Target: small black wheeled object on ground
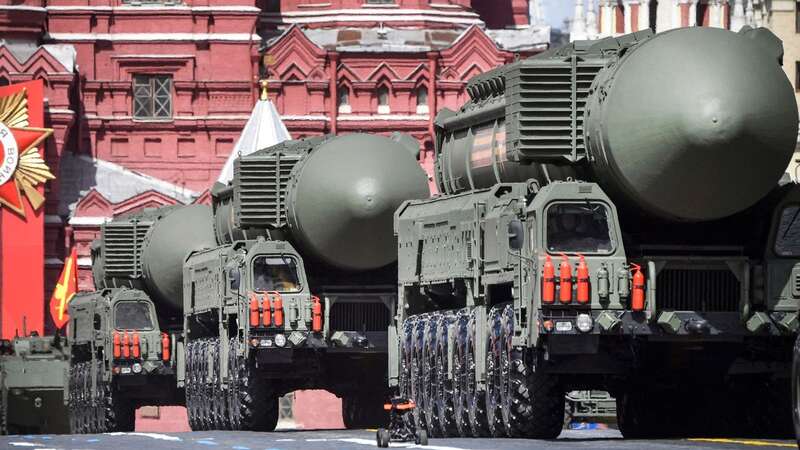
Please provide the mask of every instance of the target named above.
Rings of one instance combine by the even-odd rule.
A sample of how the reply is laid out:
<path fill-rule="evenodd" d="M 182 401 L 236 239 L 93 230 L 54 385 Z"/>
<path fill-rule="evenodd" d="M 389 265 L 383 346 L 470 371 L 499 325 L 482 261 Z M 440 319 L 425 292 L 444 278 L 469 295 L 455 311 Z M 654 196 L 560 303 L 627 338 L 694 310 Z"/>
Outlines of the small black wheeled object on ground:
<path fill-rule="evenodd" d="M 400 397 L 393 397 L 390 402 L 384 405 L 384 409 L 390 412 L 390 421 L 387 429 L 379 428 L 376 435 L 378 447 L 387 448 L 390 442 L 409 442 L 413 441 L 419 445 L 428 445 L 428 439 L 426 430 L 419 430 L 415 431 L 412 425 L 413 420 L 406 420 L 405 415 L 410 413 L 416 406 L 412 400 Z"/>

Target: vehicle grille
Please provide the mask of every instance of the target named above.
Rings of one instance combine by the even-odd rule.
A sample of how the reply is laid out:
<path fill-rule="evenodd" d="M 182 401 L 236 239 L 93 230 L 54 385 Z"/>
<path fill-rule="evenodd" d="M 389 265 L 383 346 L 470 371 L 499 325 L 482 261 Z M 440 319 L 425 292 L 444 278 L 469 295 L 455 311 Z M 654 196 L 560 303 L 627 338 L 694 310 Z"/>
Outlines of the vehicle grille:
<path fill-rule="evenodd" d="M 517 70 L 510 71 L 506 76 L 507 89 L 506 94 L 507 101 L 512 100 L 507 107 L 506 117 L 518 114 L 519 120 L 505 120 L 509 137 L 516 137 L 519 141 L 518 150 L 524 155 L 534 158 L 557 158 L 565 157 L 574 161 L 586 154 L 583 132 L 584 111 L 589 90 L 594 79 L 602 68 L 602 64 L 573 61 L 558 63 L 550 62 L 543 64 L 531 59 L 519 65 Z"/>
<path fill-rule="evenodd" d="M 106 275 L 134 278 L 142 276 L 141 253 L 145 236 L 153 222 L 139 222 L 135 220 L 127 222 L 114 222 L 103 225 L 103 255 Z"/>
<path fill-rule="evenodd" d="M 741 298 L 741 285 L 734 273 L 727 269 L 684 269 L 672 269 L 666 268 L 657 275 L 657 290 L 656 303 L 659 310 L 695 311 L 706 312 L 738 312 Z"/>
<path fill-rule="evenodd" d="M 331 306 L 329 323 L 331 331 L 387 331 L 390 318 L 389 309 L 382 303 L 358 303 L 336 302 Z"/>
<path fill-rule="evenodd" d="M 301 155 L 294 153 L 284 153 L 276 152 L 271 154 L 240 158 L 235 165 L 234 190 L 234 200 L 237 211 L 236 216 L 237 226 L 244 228 L 257 227 L 281 227 L 286 223 L 285 208 L 285 197 L 292 170 L 297 162 L 301 159 Z"/>

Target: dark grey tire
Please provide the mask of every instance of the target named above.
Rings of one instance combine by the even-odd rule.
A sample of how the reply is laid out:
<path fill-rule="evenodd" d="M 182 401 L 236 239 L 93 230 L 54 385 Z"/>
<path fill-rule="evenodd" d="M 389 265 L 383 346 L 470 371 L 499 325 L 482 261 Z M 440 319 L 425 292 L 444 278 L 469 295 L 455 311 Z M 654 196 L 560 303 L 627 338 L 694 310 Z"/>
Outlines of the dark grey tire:
<path fill-rule="evenodd" d="M 795 438 L 800 449 L 800 337 L 799 335 L 793 348 L 793 357 L 791 377 L 791 403 L 793 423 Z"/>
<path fill-rule="evenodd" d="M 424 382 L 423 377 L 423 367 L 425 366 L 424 353 L 424 334 L 427 322 L 427 315 L 421 315 L 416 318 L 414 325 L 412 336 L 411 383 L 411 392 L 412 398 L 416 404 L 416 408 L 411 411 L 414 419 L 415 429 L 427 429 L 427 419 L 425 413 Z"/>
<path fill-rule="evenodd" d="M 503 323 L 505 364 L 507 371 L 506 394 L 503 399 L 504 422 L 509 436 L 514 437 L 542 439 L 555 439 L 562 431 L 564 411 L 564 393 L 560 387 L 556 377 L 543 373 L 535 373 L 524 348 L 516 348 L 510 343 L 514 325 L 513 308 L 509 305 L 504 312 Z"/>
<path fill-rule="evenodd" d="M 255 363 L 252 358 L 236 357 L 237 376 L 238 410 L 239 429 L 247 431 L 273 431 L 276 427 L 278 419 L 278 398 L 271 390 L 267 380 L 255 369 Z"/>
<path fill-rule="evenodd" d="M 388 395 L 380 392 L 373 392 L 344 396 L 342 399 L 342 405 L 343 421 L 346 429 L 355 429 L 376 428 L 384 426 L 388 423 L 388 414 L 383 408 L 383 399 Z"/>
<path fill-rule="evenodd" d="M 490 310 L 488 323 L 489 331 L 486 367 L 487 386 L 486 391 L 486 414 L 489 433 L 492 437 L 507 437 L 506 430 L 503 421 L 501 395 L 502 385 L 501 381 L 502 373 L 501 367 L 502 339 L 502 307 L 495 307 Z"/>
<path fill-rule="evenodd" d="M 445 313 L 440 319 L 437 327 L 436 354 L 434 366 L 437 370 L 436 379 L 436 385 L 434 394 L 435 398 L 437 415 L 436 419 L 439 423 L 439 429 L 443 437 L 453 437 L 458 435 L 458 431 L 455 420 L 453 382 L 448 378 L 449 368 L 449 351 L 448 328 L 455 321 L 455 316 L 451 313 Z"/>
<path fill-rule="evenodd" d="M 468 312 L 462 310 L 456 315 L 455 332 L 455 346 L 453 360 L 453 375 L 454 379 L 453 390 L 455 421 L 459 436 L 464 437 L 472 437 L 469 414 L 468 378 L 469 374 L 467 366 L 467 336 Z"/>
<path fill-rule="evenodd" d="M 424 331 L 423 354 L 423 358 L 424 364 L 422 370 L 423 376 L 423 380 L 422 384 L 426 422 L 428 435 L 435 437 L 442 435 L 438 418 L 437 404 L 436 399 L 436 391 L 438 383 L 436 365 L 437 330 L 438 324 L 441 318 L 441 314 L 432 314 L 427 321 Z"/>
<path fill-rule="evenodd" d="M 476 373 L 476 356 L 477 352 L 476 343 L 476 317 L 474 311 L 469 318 L 467 326 L 467 337 L 465 349 L 466 355 L 465 377 L 466 385 L 465 399 L 467 403 L 469 422 L 472 436 L 477 438 L 490 436 L 486 410 L 486 391 L 478 388 Z"/>

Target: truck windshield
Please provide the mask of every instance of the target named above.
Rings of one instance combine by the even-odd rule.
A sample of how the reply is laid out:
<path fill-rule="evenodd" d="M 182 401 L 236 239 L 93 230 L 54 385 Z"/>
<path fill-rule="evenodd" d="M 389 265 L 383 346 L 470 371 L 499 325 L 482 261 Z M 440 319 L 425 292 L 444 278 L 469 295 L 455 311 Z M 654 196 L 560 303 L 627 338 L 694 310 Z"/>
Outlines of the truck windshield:
<path fill-rule="evenodd" d="M 775 252 L 780 256 L 795 257 L 800 256 L 800 205 L 786 206 L 781 213 L 775 240 Z"/>
<path fill-rule="evenodd" d="M 141 330 L 153 328 L 149 305 L 145 303 L 137 302 L 120 302 L 115 307 L 115 328 L 120 329 Z"/>
<path fill-rule="evenodd" d="M 549 252 L 568 253 L 610 253 L 613 248 L 609 225 L 609 215 L 607 207 L 600 203 L 584 202 L 586 203 L 562 203 L 551 205 L 547 211 L 547 247 Z"/>
<path fill-rule="evenodd" d="M 301 289 L 297 272 L 297 264 L 294 258 L 286 256 L 260 256 L 253 259 L 253 290 L 260 291 L 299 292 Z"/>

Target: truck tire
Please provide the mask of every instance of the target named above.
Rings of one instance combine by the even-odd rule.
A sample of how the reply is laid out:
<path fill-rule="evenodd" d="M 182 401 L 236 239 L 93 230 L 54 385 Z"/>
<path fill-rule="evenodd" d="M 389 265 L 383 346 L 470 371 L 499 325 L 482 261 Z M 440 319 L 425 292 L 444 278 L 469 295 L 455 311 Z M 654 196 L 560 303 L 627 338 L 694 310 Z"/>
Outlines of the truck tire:
<path fill-rule="evenodd" d="M 427 315 L 422 314 L 416 318 L 412 334 L 411 383 L 411 390 L 412 398 L 417 406 L 411 411 L 414 418 L 415 429 L 427 429 L 427 422 L 425 414 L 425 403 L 423 383 L 423 369 L 425 365 L 423 346 L 424 346 L 424 336 L 427 320 Z"/>
<path fill-rule="evenodd" d="M 472 437 L 472 432 L 469 421 L 467 379 L 467 366 L 466 355 L 467 335 L 468 313 L 462 309 L 456 314 L 455 329 L 455 348 L 453 351 L 453 390 L 455 421 L 459 437 Z"/>
<path fill-rule="evenodd" d="M 489 313 L 488 328 L 489 326 L 488 346 L 486 366 L 486 373 L 487 383 L 485 404 L 486 408 L 487 423 L 489 434 L 493 437 L 507 437 L 506 430 L 503 422 L 501 396 L 502 385 L 501 381 L 502 375 L 501 365 L 502 341 L 502 307 L 493 307 Z"/>
<path fill-rule="evenodd" d="M 466 398 L 468 409 L 468 417 L 472 436 L 478 438 L 490 436 L 486 410 L 486 393 L 484 389 L 479 389 L 476 374 L 476 356 L 477 352 L 476 341 L 477 324 L 476 319 L 475 310 L 473 310 L 469 317 L 467 328 L 467 338 L 465 347 L 466 355 L 465 373 L 466 385 Z"/>
<path fill-rule="evenodd" d="M 455 315 L 449 312 L 442 315 L 437 325 L 436 356 L 434 366 L 438 372 L 436 376 L 437 383 L 435 391 L 435 398 L 437 415 L 436 419 L 439 423 L 439 429 L 444 437 L 455 437 L 458 433 L 455 417 L 453 382 L 449 378 L 449 349 L 448 330 L 450 325 L 454 323 L 455 319 Z"/>
<path fill-rule="evenodd" d="M 71 434 L 80 434 L 80 419 L 79 398 L 80 394 L 79 389 L 79 378 L 78 376 L 81 363 L 71 363 L 69 370 L 69 380 L 68 411 L 69 415 L 70 431 Z"/>
<path fill-rule="evenodd" d="M 233 400 L 234 405 L 238 407 L 231 411 L 231 415 L 236 417 L 231 421 L 232 427 L 238 424 L 238 430 L 249 431 L 272 431 L 276 428 L 278 420 L 278 397 L 270 387 L 267 379 L 257 371 L 254 359 L 236 355 L 235 364 L 231 369 L 236 371 L 235 382 L 230 383 L 231 389 L 235 389 L 236 399 Z M 243 343 L 237 342 L 233 345 L 237 348 Z"/>
<path fill-rule="evenodd" d="M 665 428 L 670 425 L 663 422 L 660 412 L 664 411 L 651 399 L 656 398 L 666 399 L 662 396 L 658 396 L 642 387 L 638 387 L 625 392 L 617 398 L 617 417 L 619 430 L 625 439 L 649 439 L 661 437 L 667 437 L 671 432 Z"/>
<path fill-rule="evenodd" d="M 800 449 L 800 336 L 798 336 L 793 348 L 793 356 L 791 376 L 791 403 L 793 423 L 795 438 Z"/>
<path fill-rule="evenodd" d="M 201 430 L 209 430 L 213 429 L 213 421 L 210 397 L 211 391 L 210 386 L 208 381 L 209 377 L 209 369 L 208 354 L 210 350 L 209 339 L 200 339 L 198 351 L 199 369 L 199 399 L 201 426 Z"/>
<path fill-rule="evenodd" d="M 214 429 L 221 430 L 230 430 L 230 420 L 228 412 L 226 409 L 226 402 L 225 393 L 222 388 L 221 369 L 220 359 L 221 351 L 221 345 L 220 338 L 214 338 L 213 342 L 212 359 L 213 363 L 212 378 L 212 394 L 211 398 L 214 421 Z"/>
<path fill-rule="evenodd" d="M 227 409 L 229 413 L 230 430 L 241 430 L 241 424 L 240 397 L 239 388 L 239 373 L 238 366 L 239 338 L 233 337 L 228 340 L 228 373 L 229 371 L 228 388 L 226 396 Z"/>
<path fill-rule="evenodd" d="M 399 366 L 399 395 L 403 398 L 413 400 L 413 394 L 412 390 L 413 376 L 412 370 L 413 362 L 413 333 L 416 317 L 408 317 L 403 323 L 402 328 L 402 334 L 399 351 L 400 359 Z M 415 427 L 415 419 L 413 414 L 406 414 L 402 416 L 405 425 L 411 428 Z"/>
<path fill-rule="evenodd" d="M 379 392 L 361 393 L 342 397 L 342 411 L 345 428 L 350 429 L 359 429 L 376 428 L 388 425 L 388 415 L 383 409 L 383 398 L 387 396 Z"/>
<path fill-rule="evenodd" d="M 560 387 L 557 378 L 551 375 L 534 372 L 526 357 L 525 349 L 512 346 L 512 339 L 514 327 L 514 316 L 513 307 L 509 305 L 504 309 L 503 322 L 504 359 L 502 363 L 504 376 L 508 379 L 502 382 L 506 388 L 503 398 L 503 416 L 508 435 L 514 437 L 541 439 L 555 439 L 562 432 L 564 409 L 564 393 Z"/>
<path fill-rule="evenodd" d="M 185 389 L 184 387 L 187 415 L 190 428 L 194 431 L 198 431 L 200 426 L 198 419 L 196 388 L 196 353 L 196 341 L 190 339 L 186 344 L 186 350 L 185 365 L 186 369 L 185 380 Z"/>
<path fill-rule="evenodd" d="M 422 384 L 426 422 L 428 435 L 432 437 L 438 437 L 442 434 L 440 429 L 435 392 L 438 384 L 436 365 L 436 348 L 437 330 L 438 324 L 441 319 L 441 315 L 437 313 L 433 313 L 428 319 L 424 329 L 423 356 L 423 380 Z"/>

